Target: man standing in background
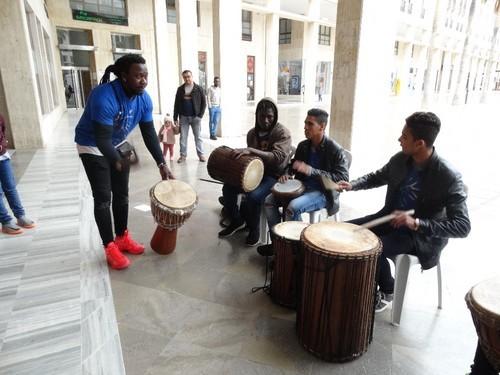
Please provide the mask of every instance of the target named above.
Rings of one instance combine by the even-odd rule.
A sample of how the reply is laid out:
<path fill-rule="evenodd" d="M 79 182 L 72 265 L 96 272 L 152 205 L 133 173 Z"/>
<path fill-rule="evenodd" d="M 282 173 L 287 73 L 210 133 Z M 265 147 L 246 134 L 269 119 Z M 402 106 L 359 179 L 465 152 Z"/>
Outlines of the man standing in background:
<path fill-rule="evenodd" d="M 217 140 L 217 136 L 216 136 L 218 124 L 219 124 L 221 114 L 220 103 L 221 94 L 220 83 L 220 78 L 216 76 L 214 79 L 214 85 L 209 88 L 207 94 L 209 114 L 209 123 L 210 139 Z"/>
<path fill-rule="evenodd" d="M 193 81 L 192 72 L 188 70 L 182 72 L 184 84 L 178 87 L 174 104 L 174 121 L 177 127 L 180 125 L 180 157 L 178 163 L 185 162 L 187 154 L 187 147 L 189 131 L 189 127 L 191 126 L 195 139 L 196 149 L 199 161 L 204 162 L 206 161 L 203 150 L 203 143 L 200 136 L 201 130 L 201 120 L 204 114 L 206 107 L 206 101 L 203 89 Z"/>

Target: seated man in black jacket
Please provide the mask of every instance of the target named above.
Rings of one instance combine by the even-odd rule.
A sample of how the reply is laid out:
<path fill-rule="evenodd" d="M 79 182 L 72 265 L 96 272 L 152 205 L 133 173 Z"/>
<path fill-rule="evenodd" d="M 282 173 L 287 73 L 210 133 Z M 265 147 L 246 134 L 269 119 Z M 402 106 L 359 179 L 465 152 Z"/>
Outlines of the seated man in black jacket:
<path fill-rule="evenodd" d="M 393 213 L 397 216 L 387 224 L 380 225 L 372 229 L 383 241 L 383 251 L 380 261 L 380 268 L 377 282 L 379 287 L 376 310 L 378 313 L 389 306 L 393 296 L 394 282 L 387 258 L 393 258 L 400 253 L 412 254 L 418 257 L 423 269 L 433 268 L 438 262 L 441 252 L 450 237 L 466 237 L 470 231 L 470 224 L 466 202 L 466 194 L 460 174 L 451 167 L 447 162 L 437 155 L 433 145 L 441 126 L 439 118 L 432 112 L 416 112 L 407 118 L 399 140 L 402 150 L 391 158 L 388 163 L 379 170 L 350 182 L 343 181 L 338 184 L 340 190 L 357 190 L 368 189 L 387 185 L 387 192 L 384 206 L 378 213 L 350 221 L 356 224 L 361 224 L 388 214 Z M 414 216 L 409 215 L 404 212 L 412 209 L 416 210 Z"/>
<path fill-rule="evenodd" d="M 321 109 L 314 108 L 308 111 L 304 124 L 305 140 L 299 143 L 289 172 L 278 179 L 283 183 L 293 175 L 304 184 L 305 192 L 298 197 L 291 200 L 284 209 L 286 221 L 301 221 L 301 213 L 314 211 L 326 207 L 329 215 L 333 215 L 338 211 L 339 205 L 338 199 L 339 193 L 333 190 L 327 190 L 322 186 L 321 175 L 336 182 L 348 179 L 348 163 L 341 146 L 324 134 L 328 119 L 328 113 Z M 278 210 L 281 203 L 273 194 L 269 194 L 264 202 L 269 229 L 281 221 L 280 215 Z M 272 255 L 272 245 L 263 245 L 258 248 L 258 252 L 262 255 Z"/>

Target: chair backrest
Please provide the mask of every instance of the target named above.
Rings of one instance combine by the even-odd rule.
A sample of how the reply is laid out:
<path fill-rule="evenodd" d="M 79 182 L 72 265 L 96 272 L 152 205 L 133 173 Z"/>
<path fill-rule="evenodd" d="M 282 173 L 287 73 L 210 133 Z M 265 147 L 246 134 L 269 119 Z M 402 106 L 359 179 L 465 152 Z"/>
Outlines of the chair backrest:
<path fill-rule="evenodd" d="M 345 157 L 346 157 L 348 165 L 348 168 L 349 170 L 352 163 L 352 154 L 349 150 L 345 149 L 343 149 Z"/>

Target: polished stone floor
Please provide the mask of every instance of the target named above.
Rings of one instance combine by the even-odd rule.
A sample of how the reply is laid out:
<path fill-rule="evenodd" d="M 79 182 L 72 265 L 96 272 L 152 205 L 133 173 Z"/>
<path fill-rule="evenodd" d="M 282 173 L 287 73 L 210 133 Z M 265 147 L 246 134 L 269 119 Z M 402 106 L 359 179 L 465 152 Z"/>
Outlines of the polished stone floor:
<path fill-rule="evenodd" d="M 442 256 L 444 284 L 444 307 L 437 311 L 437 286 L 435 269 L 420 273 L 418 266 L 412 269 L 401 327 L 390 326 L 390 311 L 377 315 L 373 341 L 367 353 L 355 361 L 344 364 L 325 363 L 301 349 L 295 334 L 295 313 L 272 303 L 266 293 L 250 291 L 264 282 L 264 260 L 251 248 L 244 246 L 244 233 L 222 240 L 217 237 L 220 186 L 198 180 L 207 177 L 206 165 L 197 161 L 191 134 L 188 159 L 185 165 L 171 164 L 176 177 L 189 183 L 198 193 L 199 205 L 189 220 L 179 230 L 176 251 L 168 256 L 157 255 L 148 247 L 144 256 L 131 256 L 132 266 L 124 271 L 107 271 L 92 216 L 91 200 L 84 175 L 71 145 L 71 134 L 77 114 L 69 111 L 59 123 L 54 142 L 45 149 L 34 152 L 17 152 L 14 159 L 20 188 L 25 204 L 39 224 L 37 228 L 19 237 L 0 236 L 0 374 L 184 374 L 463 374 L 468 370 L 476 344 L 476 334 L 463 297 L 472 285 L 498 272 L 500 256 L 495 234 L 500 206 L 500 173 L 494 162 L 499 131 L 494 120 L 498 103 L 461 107 L 438 107 L 434 109 L 443 119 L 443 129 L 436 145 L 440 153 L 462 171 L 470 196 L 468 201 L 473 230 L 467 239 L 450 241 Z M 151 213 L 142 209 L 149 201 L 149 190 L 159 179 L 157 169 L 144 148 L 139 135 L 135 134 L 134 139 L 141 155 L 141 165 L 132 171 L 130 185 L 130 230 L 136 238 L 148 244 L 155 227 Z M 353 178 L 372 170 L 398 150 L 398 125 L 403 122 L 407 109 L 401 109 L 389 124 L 385 144 L 374 144 L 371 139 L 363 140 L 363 152 L 355 155 L 351 173 Z M 367 192 L 346 193 L 342 198 L 342 218 L 347 219 L 372 212 L 381 206 L 384 194 L 383 188 Z M 301 104 L 282 104 L 280 120 L 292 130 L 294 144 L 302 139 L 302 123 L 306 109 Z M 204 128 L 207 152 L 220 144 L 242 145 L 243 137 L 209 141 Z M 253 107 L 245 109 L 247 122 L 251 124 Z"/>

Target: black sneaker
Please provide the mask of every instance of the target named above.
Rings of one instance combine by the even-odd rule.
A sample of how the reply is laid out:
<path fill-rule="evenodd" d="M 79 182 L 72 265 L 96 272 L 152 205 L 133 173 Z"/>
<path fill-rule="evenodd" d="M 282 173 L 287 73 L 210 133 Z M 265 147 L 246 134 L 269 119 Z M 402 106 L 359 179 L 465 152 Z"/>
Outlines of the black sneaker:
<path fill-rule="evenodd" d="M 377 291 L 376 301 L 375 310 L 376 313 L 379 313 L 383 311 L 392 306 L 393 296 L 393 294 L 384 293 L 380 291 Z"/>
<path fill-rule="evenodd" d="M 217 137 L 213 135 L 214 136 L 210 136 L 210 139 L 213 140 L 217 140 Z"/>
<path fill-rule="evenodd" d="M 228 237 L 245 227 L 245 223 L 241 218 L 240 220 L 236 220 L 231 222 L 227 227 L 218 233 L 219 238 L 220 237 Z"/>
<path fill-rule="evenodd" d="M 250 229 L 250 231 L 245 241 L 246 245 L 250 246 L 254 246 L 258 244 L 260 239 L 260 234 L 259 230 L 254 230 Z"/>
<path fill-rule="evenodd" d="M 272 244 L 265 244 L 267 245 L 262 245 L 257 247 L 257 251 L 259 255 L 268 257 L 269 256 L 273 256 L 274 254 L 274 250 Z"/>

